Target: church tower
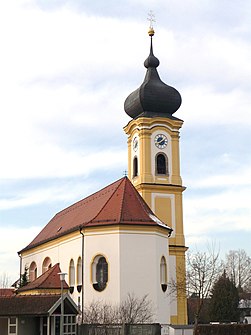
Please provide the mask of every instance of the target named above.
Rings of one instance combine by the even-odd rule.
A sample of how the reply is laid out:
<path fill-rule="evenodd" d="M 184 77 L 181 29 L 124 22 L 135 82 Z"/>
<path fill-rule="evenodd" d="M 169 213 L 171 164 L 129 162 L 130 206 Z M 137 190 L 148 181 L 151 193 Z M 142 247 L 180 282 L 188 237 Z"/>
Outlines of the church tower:
<path fill-rule="evenodd" d="M 182 125 L 183 121 L 173 116 L 181 104 L 181 97 L 178 91 L 174 88 L 163 83 L 158 75 L 157 68 L 159 65 L 159 60 L 154 56 L 153 51 L 152 39 L 154 35 L 154 30 L 150 25 L 149 35 L 151 39 L 150 49 L 150 53 L 144 64 L 147 70 L 144 80 L 140 87 L 130 94 L 125 101 L 124 107 L 126 113 L 133 119 L 123 128 L 128 137 L 128 176 L 132 183 L 159 219 L 164 222 L 174 230 L 169 240 L 169 282 L 175 282 L 176 293 L 171 300 L 171 324 L 187 324 L 187 309 L 185 289 L 185 255 L 186 249 L 183 228 L 182 195 L 185 188 L 182 184 L 180 173 L 179 144 L 179 132 Z"/>

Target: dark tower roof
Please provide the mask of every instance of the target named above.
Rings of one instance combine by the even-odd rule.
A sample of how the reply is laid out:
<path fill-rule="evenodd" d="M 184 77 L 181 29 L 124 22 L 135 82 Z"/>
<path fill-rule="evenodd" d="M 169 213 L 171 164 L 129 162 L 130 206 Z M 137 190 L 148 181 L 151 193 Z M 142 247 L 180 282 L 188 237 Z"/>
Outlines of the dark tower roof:
<path fill-rule="evenodd" d="M 125 112 L 131 117 L 135 119 L 141 116 L 148 117 L 153 117 L 158 116 L 170 118 L 175 118 L 171 115 L 177 111 L 181 104 L 181 96 L 179 92 L 174 88 L 162 82 L 157 71 L 157 67 L 159 66 L 159 60 L 153 55 L 152 36 L 154 35 L 154 31 L 152 29 L 148 32 L 151 38 L 150 53 L 147 59 L 145 60 L 144 65 L 147 69 L 146 75 L 143 82 L 140 87 L 130 94 L 126 99 L 124 105 Z"/>

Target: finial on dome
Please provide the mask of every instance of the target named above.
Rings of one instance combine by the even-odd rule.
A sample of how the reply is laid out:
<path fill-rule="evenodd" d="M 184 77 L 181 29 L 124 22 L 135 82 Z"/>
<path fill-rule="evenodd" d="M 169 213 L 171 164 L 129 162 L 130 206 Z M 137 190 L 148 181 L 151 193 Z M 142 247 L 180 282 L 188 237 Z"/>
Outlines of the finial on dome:
<path fill-rule="evenodd" d="M 147 70 L 144 80 L 140 87 L 131 93 L 126 99 L 124 105 L 125 112 L 132 118 L 135 119 L 139 117 L 154 117 L 175 118 L 171 115 L 177 111 L 181 104 L 181 97 L 179 92 L 174 88 L 161 81 L 157 69 L 159 65 L 159 60 L 154 56 L 153 51 L 152 38 L 154 35 L 153 22 L 155 22 L 154 12 L 150 11 L 147 18 L 150 22 L 150 25 L 148 33 L 151 39 L 150 49 L 150 53 L 144 64 Z"/>
<path fill-rule="evenodd" d="M 148 16 L 147 20 L 150 21 L 150 25 L 149 28 L 148 33 L 150 37 L 154 36 L 154 32 L 155 34 L 153 27 L 153 22 L 156 22 L 155 17 L 155 16 L 152 10 L 150 10 L 148 14 Z"/>

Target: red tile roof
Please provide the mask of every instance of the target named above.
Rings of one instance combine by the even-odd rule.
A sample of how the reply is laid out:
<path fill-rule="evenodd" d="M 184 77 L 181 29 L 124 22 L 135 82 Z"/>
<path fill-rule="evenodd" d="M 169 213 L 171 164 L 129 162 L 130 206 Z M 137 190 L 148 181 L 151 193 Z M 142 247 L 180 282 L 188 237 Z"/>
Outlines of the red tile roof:
<path fill-rule="evenodd" d="M 50 268 L 40 276 L 38 278 L 24 286 L 19 289 L 18 292 L 23 292 L 25 291 L 36 290 L 53 289 L 60 289 L 61 287 L 61 283 L 59 274 L 61 270 L 58 263 L 56 264 Z M 68 284 L 64 281 L 63 282 L 63 288 L 67 289 L 69 288 Z"/>
<path fill-rule="evenodd" d="M 43 294 L 41 295 L 19 295 L 8 297 L 0 297 L 0 316 L 37 316 L 44 316 L 56 313 L 60 313 L 61 295 L 59 294 Z M 64 308 L 65 314 L 71 314 L 76 315 L 78 312 L 78 308 L 68 294 L 64 294 Z"/>
<path fill-rule="evenodd" d="M 0 296 L 11 296 L 15 295 L 15 291 L 17 291 L 13 288 L 0 288 Z"/>
<path fill-rule="evenodd" d="M 21 252 L 32 248 L 43 243 L 54 239 L 80 229 L 80 227 L 87 227 L 124 224 L 135 225 L 160 226 L 171 231 L 172 229 L 164 224 L 159 220 L 155 216 L 144 200 L 139 194 L 127 177 L 124 177 L 97 192 L 76 203 L 56 214 L 52 219 L 35 238 L 27 247 L 20 251 Z"/>
<path fill-rule="evenodd" d="M 60 299 L 60 295 L 16 295 L 18 296 L 6 297 L 0 297 L 0 316 L 27 315 L 25 316 L 34 315 L 38 316 L 41 315 L 47 315 L 51 307 Z"/>

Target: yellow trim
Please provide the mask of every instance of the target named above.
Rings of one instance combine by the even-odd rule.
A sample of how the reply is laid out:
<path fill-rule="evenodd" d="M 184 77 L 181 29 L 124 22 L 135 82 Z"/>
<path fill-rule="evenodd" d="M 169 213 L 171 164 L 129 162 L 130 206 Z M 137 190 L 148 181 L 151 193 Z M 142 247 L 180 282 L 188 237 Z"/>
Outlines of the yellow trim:
<path fill-rule="evenodd" d="M 106 234 L 110 234 L 111 232 L 118 233 L 130 231 L 132 233 L 141 232 L 151 232 L 160 233 L 163 235 L 168 235 L 169 232 L 164 230 L 164 229 L 157 226 L 133 225 L 135 224 L 129 225 L 121 225 L 117 224 L 116 225 L 104 226 L 98 225 L 100 226 L 85 227 L 82 231 L 85 236 L 88 236 L 93 233 L 100 233 L 102 232 Z M 76 238 L 80 238 L 81 234 L 77 230 L 76 232 L 70 233 L 48 242 L 42 243 L 42 244 L 29 249 L 22 252 L 20 254 L 23 258 L 29 256 L 34 253 L 38 253 L 57 246 L 65 242 L 69 243 L 71 239 Z"/>
<path fill-rule="evenodd" d="M 187 316 L 187 303 L 185 285 L 185 267 L 186 269 L 185 260 L 185 253 L 188 248 L 184 246 L 180 247 L 174 246 L 170 246 L 169 248 L 170 252 L 170 256 L 171 255 L 175 256 L 176 262 L 176 275 L 177 287 L 179 288 L 177 294 L 177 315 L 171 317 L 171 321 L 172 323 L 176 322 L 176 324 L 187 324 L 188 321 Z"/>
<path fill-rule="evenodd" d="M 70 239 L 74 239 L 72 238 L 81 236 L 79 230 L 62 236 L 54 239 L 50 241 L 46 242 L 43 243 L 37 246 L 31 248 L 27 250 L 25 250 L 21 252 L 20 253 L 21 256 L 24 257 L 31 254 L 31 253 L 35 253 L 40 252 L 45 250 L 59 245 L 65 242 L 70 242 Z"/>
<path fill-rule="evenodd" d="M 18 292 L 18 295 L 32 295 L 49 294 L 61 294 L 61 289 L 29 289 L 29 290 Z M 68 289 L 64 289 L 64 293 L 67 293 L 68 291 Z"/>
<path fill-rule="evenodd" d="M 140 233 L 140 234 L 144 233 L 148 234 L 149 233 L 155 233 L 159 234 L 163 236 L 168 236 L 169 232 L 169 230 L 161 228 L 162 227 L 155 226 L 125 225 L 116 225 L 112 226 L 105 226 L 101 227 L 101 226 L 90 227 L 85 231 L 85 235 L 86 237 L 96 233 L 109 234 L 115 234 L 122 233 L 129 234 L 127 233 L 134 234 Z"/>

